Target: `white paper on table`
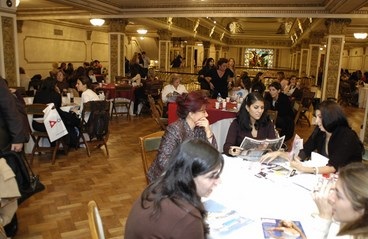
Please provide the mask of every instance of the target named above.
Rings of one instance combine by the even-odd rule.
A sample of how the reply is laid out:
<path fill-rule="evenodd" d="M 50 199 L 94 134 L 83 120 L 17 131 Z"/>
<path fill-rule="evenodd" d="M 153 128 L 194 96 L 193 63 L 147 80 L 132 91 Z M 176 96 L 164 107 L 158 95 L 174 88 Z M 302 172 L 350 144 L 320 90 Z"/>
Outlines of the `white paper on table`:
<path fill-rule="evenodd" d="M 307 167 L 321 167 L 326 166 L 329 160 L 328 158 L 318 153 L 314 152 L 312 152 L 311 156 L 311 160 L 310 160 L 303 162 L 303 165 Z"/>

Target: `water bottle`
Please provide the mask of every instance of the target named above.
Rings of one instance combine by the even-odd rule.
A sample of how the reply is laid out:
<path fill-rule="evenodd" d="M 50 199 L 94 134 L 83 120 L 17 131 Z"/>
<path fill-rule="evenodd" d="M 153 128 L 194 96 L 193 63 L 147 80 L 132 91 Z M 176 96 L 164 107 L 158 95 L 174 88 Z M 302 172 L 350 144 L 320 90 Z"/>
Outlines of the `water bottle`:
<path fill-rule="evenodd" d="M 220 102 L 222 101 L 222 98 L 220 93 L 218 93 L 217 97 L 217 101 Z"/>

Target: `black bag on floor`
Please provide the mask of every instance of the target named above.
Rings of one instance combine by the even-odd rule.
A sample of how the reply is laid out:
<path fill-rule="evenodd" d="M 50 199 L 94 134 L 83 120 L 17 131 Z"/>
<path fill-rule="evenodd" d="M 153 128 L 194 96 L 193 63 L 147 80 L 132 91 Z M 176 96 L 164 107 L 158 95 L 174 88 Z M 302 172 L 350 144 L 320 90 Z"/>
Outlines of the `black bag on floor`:
<path fill-rule="evenodd" d="M 4 227 L 5 232 L 7 237 L 11 237 L 10 238 L 15 236 L 18 230 L 18 222 L 16 213 L 15 213 L 10 223 L 9 223 L 5 226 Z"/>
<path fill-rule="evenodd" d="M 38 175 L 34 175 L 33 171 L 31 170 L 30 166 L 23 153 L 17 153 L 13 151 L 9 151 L 5 152 L 0 151 L 0 158 L 4 158 L 9 166 L 13 171 L 15 175 L 15 179 L 16 179 L 21 196 L 18 200 L 18 205 L 19 205 L 34 194 L 41 191 L 45 189 L 45 187 L 40 181 Z"/>

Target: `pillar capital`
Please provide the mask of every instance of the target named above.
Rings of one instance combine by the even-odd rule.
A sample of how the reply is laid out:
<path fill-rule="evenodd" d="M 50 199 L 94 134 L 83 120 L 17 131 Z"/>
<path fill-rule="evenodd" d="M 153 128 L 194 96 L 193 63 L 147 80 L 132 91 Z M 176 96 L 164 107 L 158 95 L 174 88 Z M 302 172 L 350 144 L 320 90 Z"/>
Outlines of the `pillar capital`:
<path fill-rule="evenodd" d="M 314 31 L 309 34 L 310 44 L 321 44 L 321 43 L 323 39 L 325 34 L 323 33 L 325 32 L 318 31 Z"/>
<path fill-rule="evenodd" d="M 157 31 L 158 37 L 159 35 L 159 40 L 171 40 L 172 32 L 166 29 L 161 29 Z"/>
<path fill-rule="evenodd" d="M 215 44 L 215 49 L 216 51 L 220 51 L 222 48 L 222 46 L 218 44 Z"/>
<path fill-rule="evenodd" d="M 126 27 L 128 24 L 128 20 L 126 19 L 111 19 L 110 21 L 109 28 L 109 32 L 118 32 L 125 33 Z"/>
<path fill-rule="evenodd" d="M 327 33 L 330 35 L 334 34 L 339 35 L 344 35 L 346 28 L 351 22 L 351 19 L 329 19 L 325 20 L 325 25 L 327 29 Z"/>
<path fill-rule="evenodd" d="M 206 48 L 210 48 L 211 44 L 211 42 L 209 41 L 203 41 L 202 44 L 203 42 L 203 47 Z"/>

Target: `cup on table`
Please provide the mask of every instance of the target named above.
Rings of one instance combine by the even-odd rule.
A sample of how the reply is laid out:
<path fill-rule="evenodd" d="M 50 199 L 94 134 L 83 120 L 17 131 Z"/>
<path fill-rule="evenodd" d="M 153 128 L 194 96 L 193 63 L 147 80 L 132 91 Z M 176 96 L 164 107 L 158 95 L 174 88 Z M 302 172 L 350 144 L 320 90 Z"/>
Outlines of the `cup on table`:
<path fill-rule="evenodd" d="M 226 97 L 226 102 L 230 102 L 230 97 Z"/>
<path fill-rule="evenodd" d="M 102 83 L 99 83 L 99 87 L 102 87 Z"/>
<path fill-rule="evenodd" d="M 215 108 L 218 109 L 220 108 L 220 102 L 215 102 Z"/>
<path fill-rule="evenodd" d="M 224 101 L 222 103 L 222 108 L 225 109 L 226 109 L 226 105 L 227 103 L 228 102 Z"/>

